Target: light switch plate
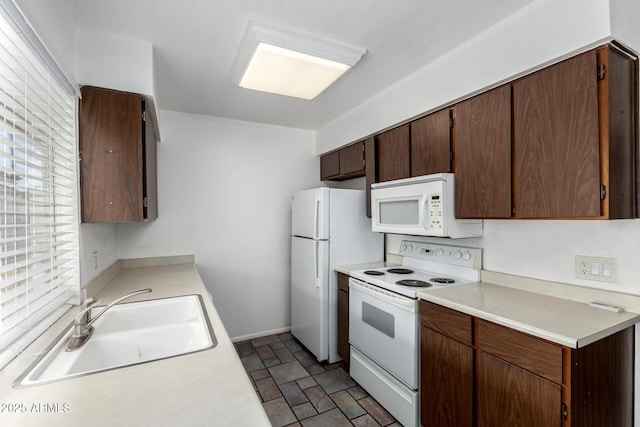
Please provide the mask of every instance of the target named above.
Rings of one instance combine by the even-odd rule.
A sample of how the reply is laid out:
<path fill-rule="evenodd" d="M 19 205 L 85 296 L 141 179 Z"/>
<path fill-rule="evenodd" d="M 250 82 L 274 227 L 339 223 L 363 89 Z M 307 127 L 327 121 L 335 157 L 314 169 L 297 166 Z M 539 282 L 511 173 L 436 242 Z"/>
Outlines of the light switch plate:
<path fill-rule="evenodd" d="M 575 260 L 575 277 L 585 279 L 613 283 L 617 283 L 618 279 L 618 268 L 617 259 L 611 258 L 584 256 L 576 255 Z"/>

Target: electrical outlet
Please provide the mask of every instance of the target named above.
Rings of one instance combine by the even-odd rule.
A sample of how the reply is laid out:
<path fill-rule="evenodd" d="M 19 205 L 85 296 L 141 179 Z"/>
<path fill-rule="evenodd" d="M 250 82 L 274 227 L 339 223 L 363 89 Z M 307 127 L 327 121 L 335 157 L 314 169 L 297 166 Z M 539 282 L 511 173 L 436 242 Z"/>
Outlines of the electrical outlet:
<path fill-rule="evenodd" d="M 614 283 L 617 283 L 618 279 L 618 270 L 617 259 L 613 258 L 582 256 L 577 255 L 575 258 L 575 277 L 584 279 Z"/>
<path fill-rule="evenodd" d="M 93 262 L 94 270 L 97 270 L 99 266 L 98 259 L 98 252 L 97 250 L 92 252 L 93 258 Z"/>

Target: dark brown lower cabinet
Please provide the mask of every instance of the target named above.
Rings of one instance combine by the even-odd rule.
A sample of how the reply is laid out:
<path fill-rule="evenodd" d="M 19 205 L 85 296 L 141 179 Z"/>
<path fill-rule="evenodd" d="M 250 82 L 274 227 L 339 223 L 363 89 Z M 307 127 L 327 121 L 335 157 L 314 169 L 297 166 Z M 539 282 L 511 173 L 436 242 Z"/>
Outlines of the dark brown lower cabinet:
<path fill-rule="evenodd" d="M 478 426 L 546 427 L 560 425 L 561 419 L 561 386 L 515 365 L 511 364 L 480 350 L 477 355 L 478 360 L 477 379 L 477 408 Z"/>
<path fill-rule="evenodd" d="M 421 357 L 421 369 L 422 381 L 425 386 L 421 387 L 422 406 L 421 411 L 421 422 L 423 426 L 445 426 L 458 427 L 473 426 L 473 348 L 462 344 L 430 329 L 423 327 L 421 333 L 422 352 Z"/>
<path fill-rule="evenodd" d="M 337 327 L 337 351 L 339 356 L 347 363 L 349 363 L 349 357 L 350 353 L 349 348 L 349 298 L 348 275 L 338 273 L 337 307 Z"/>
<path fill-rule="evenodd" d="M 420 302 L 421 323 L 421 421 L 423 426 L 534 427 L 560 426 L 629 427 L 633 426 L 633 409 L 634 335 L 633 326 L 581 348 L 575 349 L 551 342 L 425 301 Z"/>

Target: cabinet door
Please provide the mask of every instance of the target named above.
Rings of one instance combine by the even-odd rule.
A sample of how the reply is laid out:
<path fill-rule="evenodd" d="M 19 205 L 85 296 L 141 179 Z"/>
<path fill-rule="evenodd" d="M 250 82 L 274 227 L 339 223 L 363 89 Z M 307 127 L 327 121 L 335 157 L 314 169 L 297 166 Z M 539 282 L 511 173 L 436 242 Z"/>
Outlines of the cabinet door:
<path fill-rule="evenodd" d="M 523 218 L 596 217 L 600 215 L 600 156 L 598 119 L 597 64 L 595 51 L 590 51 L 534 73 L 513 84 L 515 217 Z"/>
<path fill-rule="evenodd" d="M 347 363 L 349 363 L 349 357 L 350 353 L 349 348 L 349 276 L 342 273 L 337 273 L 338 290 L 337 291 L 337 314 L 338 318 L 337 327 L 337 354 Z"/>
<path fill-rule="evenodd" d="M 456 341 L 422 326 L 421 331 L 421 380 L 420 384 L 421 402 L 421 422 L 423 426 L 442 426 L 461 427 L 473 425 L 473 349 Z"/>
<path fill-rule="evenodd" d="M 157 144 L 151 118 L 145 102 L 144 140 L 144 171 L 143 175 L 144 179 L 143 187 L 144 193 L 143 207 L 145 220 L 153 220 L 157 219 L 158 215 L 157 188 Z"/>
<path fill-rule="evenodd" d="M 477 427 L 509 426 L 514 427 L 540 427 L 559 426 L 561 422 L 561 386 L 514 365 L 501 360 L 482 351 L 477 351 Z"/>
<path fill-rule="evenodd" d="M 92 87 L 83 87 L 79 113 L 79 135 L 81 158 L 82 222 L 127 222 L 144 220 L 143 163 L 143 144 L 142 95 Z"/>
<path fill-rule="evenodd" d="M 339 151 L 340 175 L 347 176 L 364 172 L 365 168 L 364 147 L 364 142 L 359 142 L 343 148 Z"/>
<path fill-rule="evenodd" d="M 511 216 L 511 92 L 510 86 L 502 86 L 455 105 L 455 129 L 454 155 L 456 182 L 455 190 L 456 196 L 455 214 L 459 218 L 507 218 Z"/>
<path fill-rule="evenodd" d="M 382 182 L 392 180 L 406 178 L 410 177 L 410 150 L 409 125 L 407 124 L 383 133 L 377 137 L 378 182 Z"/>
<path fill-rule="evenodd" d="M 323 155 L 320 160 L 321 174 L 321 180 L 326 180 L 338 176 L 340 173 L 340 151 L 335 151 L 330 153 Z"/>
<path fill-rule="evenodd" d="M 636 186 L 635 159 L 636 145 L 637 89 L 637 74 L 636 69 L 638 60 L 633 60 L 625 53 L 612 46 L 609 46 L 596 51 L 599 66 L 604 66 L 604 78 L 598 81 L 599 111 L 601 147 L 608 147 L 608 157 L 601 158 L 601 170 L 609 172 L 601 176 L 602 184 L 606 185 L 606 197 L 602 214 L 610 219 L 628 219 L 636 217 L 638 197 L 635 190 Z"/>
<path fill-rule="evenodd" d="M 365 151 L 365 165 L 366 173 L 365 177 L 366 193 L 366 216 L 371 219 L 371 184 L 377 182 L 377 170 L 376 137 L 370 137 L 364 141 Z"/>
<path fill-rule="evenodd" d="M 337 351 L 338 355 L 347 363 L 349 363 L 349 292 L 340 289 L 338 292 L 337 304 L 338 322 L 337 341 L 338 339 Z"/>
<path fill-rule="evenodd" d="M 410 131 L 411 141 L 410 145 L 411 153 L 411 176 L 418 176 L 436 173 L 451 172 L 451 166 L 450 121 L 450 109 L 445 109 L 414 121 L 410 123 Z"/>

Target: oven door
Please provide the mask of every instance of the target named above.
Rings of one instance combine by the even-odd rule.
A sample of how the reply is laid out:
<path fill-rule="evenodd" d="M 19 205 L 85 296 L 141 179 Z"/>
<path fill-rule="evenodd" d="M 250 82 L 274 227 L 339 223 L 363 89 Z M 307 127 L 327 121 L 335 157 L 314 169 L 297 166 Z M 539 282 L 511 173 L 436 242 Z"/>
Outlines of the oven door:
<path fill-rule="evenodd" d="M 379 288 L 350 277 L 349 284 L 350 289 L 349 298 L 349 338 L 350 344 L 390 373 L 407 386 L 414 390 L 418 390 L 418 339 L 418 301 Z"/>

